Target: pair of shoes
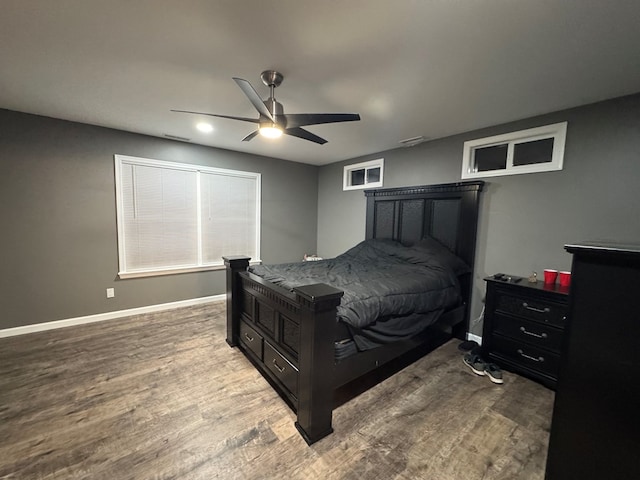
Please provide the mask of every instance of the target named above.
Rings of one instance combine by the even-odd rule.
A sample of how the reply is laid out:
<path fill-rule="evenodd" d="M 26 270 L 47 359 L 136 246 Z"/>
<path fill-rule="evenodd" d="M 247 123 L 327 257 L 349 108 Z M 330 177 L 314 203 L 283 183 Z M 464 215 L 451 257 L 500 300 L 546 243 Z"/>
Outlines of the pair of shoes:
<path fill-rule="evenodd" d="M 503 384 L 502 371 L 496 364 L 486 362 L 477 354 L 472 351 L 463 356 L 463 362 L 476 374 L 482 376 L 488 376 L 491 381 L 496 384 Z"/>
<path fill-rule="evenodd" d="M 476 374 L 481 376 L 485 376 L 485 368 L 486 364 L 482 358 L 478 355 L 474 353 L 470 352 L 463 356 L 463 362 Z"/>
<path fill-rule="evenodd" d="M 485 365 L 484 372 L 494 384 L 503 384 L 502 371 L 495 363 L 489 363 Z"/>

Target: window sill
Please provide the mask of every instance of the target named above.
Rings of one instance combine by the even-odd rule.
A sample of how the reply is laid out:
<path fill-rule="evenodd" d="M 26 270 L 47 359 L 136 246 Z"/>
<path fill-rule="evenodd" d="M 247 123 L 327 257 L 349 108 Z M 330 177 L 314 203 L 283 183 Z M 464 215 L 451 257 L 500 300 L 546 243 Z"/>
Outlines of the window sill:
<path fill-rule="evenodd" d="M 222 264 L 211 265 L 198 267 L 182 267 L 169 269 L 136 271 L 132 272 L 118 272 L 118 278 L 123 279 L 139 278 L 161 276 L 179 274 L 212 271 L 225 270 L 225 266 Z M 262 264 L 261 260 L 250 261 L 250 265 Z"/>

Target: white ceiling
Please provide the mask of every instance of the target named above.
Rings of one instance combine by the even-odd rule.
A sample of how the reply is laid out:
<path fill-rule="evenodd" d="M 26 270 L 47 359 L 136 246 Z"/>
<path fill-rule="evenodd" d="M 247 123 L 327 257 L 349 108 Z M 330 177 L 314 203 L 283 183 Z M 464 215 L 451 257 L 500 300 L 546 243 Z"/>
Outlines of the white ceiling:
<path fill-rule="evenodd" d="M 432 139 L 640 91 L 640 0 L 627 0 L 113 0 L 2 0 L 0 7 L 0 108 L 20 111 L 162 137 L 166 134 L 190 138 L 191 142 L 318 165 L 396 148 L 400 140 L 421 135 Z M 287 113 L 359 112 L 362 121 L 306 127 L 329 141 L 325 146 L 287 136 L 275 141 L 257 137 L 249 143 L 240 140 L 254 129 L 253 124 L 209 117 L 216 130 L 210 134 L 199 133 L 194 127 L 201 117 L 169 112 L 174 108 L 257 118 L 257 113 L 231 77 L 246 78 L 264 99 L 269 95 L 258 75 L 265 69 L 276 69 L 286 76 L 276 95 Z"/>

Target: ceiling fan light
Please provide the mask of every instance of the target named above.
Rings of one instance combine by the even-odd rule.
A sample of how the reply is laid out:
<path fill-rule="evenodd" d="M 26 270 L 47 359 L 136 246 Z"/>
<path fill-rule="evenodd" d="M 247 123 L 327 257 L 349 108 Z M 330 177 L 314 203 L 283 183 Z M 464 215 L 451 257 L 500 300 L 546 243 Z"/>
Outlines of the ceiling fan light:
<path fill-rule="evenodd" d="M 276 126 L 263 126 L 265 127 L 260 127 L 259 132 L 262 136 L 269 138 L 278 138 L 283 134 L 282 129 Z"/>

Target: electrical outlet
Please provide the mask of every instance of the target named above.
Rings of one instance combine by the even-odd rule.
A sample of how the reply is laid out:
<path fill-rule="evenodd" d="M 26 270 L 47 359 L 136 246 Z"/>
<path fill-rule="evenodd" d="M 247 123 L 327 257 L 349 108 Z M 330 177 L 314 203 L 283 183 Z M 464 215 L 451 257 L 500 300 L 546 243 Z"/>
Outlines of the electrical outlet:
<path fill-rule="evenodd" d="M 107 298 L 111 298 L 115 297 L 115 293 L 114 288 L 107 288 L 106 291 L 106 296 Z"/>

